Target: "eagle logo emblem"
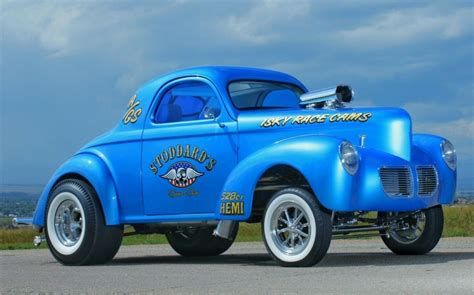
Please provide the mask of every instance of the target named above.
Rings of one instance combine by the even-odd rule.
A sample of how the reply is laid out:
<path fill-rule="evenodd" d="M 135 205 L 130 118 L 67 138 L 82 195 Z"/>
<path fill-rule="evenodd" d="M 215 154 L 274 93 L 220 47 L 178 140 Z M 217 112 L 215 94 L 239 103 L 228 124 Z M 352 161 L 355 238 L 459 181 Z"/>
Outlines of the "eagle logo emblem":
<path fill-rule="evenodd" d="M 205 174 L 197 171 L 195 167 L 191 164 L 187 162 L 177 162 L 170 166 L 169 170 L 163 175 L 159 176 L 168 180 L 170 184 L 174 186 L 179 188 L 183 188 L 187 187 L 191 185 L 195 182 L 197 178 Z"/>

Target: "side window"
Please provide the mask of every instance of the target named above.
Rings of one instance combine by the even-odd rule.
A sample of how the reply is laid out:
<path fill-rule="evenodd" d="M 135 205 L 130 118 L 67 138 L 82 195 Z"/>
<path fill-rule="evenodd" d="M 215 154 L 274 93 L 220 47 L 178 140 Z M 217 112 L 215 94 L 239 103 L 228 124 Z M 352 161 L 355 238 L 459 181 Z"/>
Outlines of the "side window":
<path fill-rule="evenodd" d="M 164 123 L 188 121 L 208 119 L 212 119 L 220 115 L 220 104 L 212 88 L 204 82 L 186 82 L 175 86 L 174 86 L 165 92 L 155 113 L 155 123 Z"/>

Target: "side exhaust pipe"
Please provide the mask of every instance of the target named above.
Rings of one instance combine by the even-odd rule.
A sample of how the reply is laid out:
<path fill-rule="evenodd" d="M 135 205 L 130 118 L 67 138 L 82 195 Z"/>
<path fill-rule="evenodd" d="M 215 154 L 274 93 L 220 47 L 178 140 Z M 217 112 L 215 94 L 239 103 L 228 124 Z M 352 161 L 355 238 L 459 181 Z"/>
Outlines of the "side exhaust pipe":
<path fill-rule="evenodd" d="M 15 228 L 31 227 L 34 228 L 33 223 L 33 218 L 29 217 L 22 217 L 18 218 L 13 218 L 12 221 L 12 226 Z M 34 246 L 38 247 L 41 243 L 46 241 L 46 239 L 44 235 L 39 235 L 41 236 L 35 236 L 33 240 L 33 242 Z"/>
<path fill-rule="evenodd" d="M 231 239 L 231 235 L 236 225 L 237 227 L 237 223 L 236 221 L 228 220 L 221 220 L 218 224 L 216 229 L 214 230 L 213 234 L 216 236 L 226 239 L 230 240 Z"/>

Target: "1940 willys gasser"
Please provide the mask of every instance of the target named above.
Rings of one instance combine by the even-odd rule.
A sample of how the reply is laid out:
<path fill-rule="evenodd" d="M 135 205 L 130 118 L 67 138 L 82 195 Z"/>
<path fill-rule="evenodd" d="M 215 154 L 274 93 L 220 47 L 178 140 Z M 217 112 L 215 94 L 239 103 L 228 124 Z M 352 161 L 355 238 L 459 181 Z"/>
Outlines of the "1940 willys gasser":
<path fill-rule="evenodd" d="M 124 224 L 132 225 L 137 234 L 164 233 L 174 250 L 184 256 L 220 255 L 230 247 L 237 234 L 239 222 L 261 223 L 263 238 L 267 249 L 276 262 L 283 266 L 310 266 L 320 261 L 327 251 L 333 236 L 345 237 L 379 235 L 390 250 L 398 254 L 425 254 L 433 249 L 441 237 L 443 226 L 442 205 L 453 202 L 456 182 L 456 155 L 453 145 L 447 140 L 434 135 L 412 134 L 412 122 L 407 112 L 398 108 L 349 108 L 344 105 L 352 100 L 353 93 L 350 87 L 342 85 L 320 91 L 309 92 L 300 81 L 284 73 L 260 69 L 231 67 L 198 67 L 174 72 L 151 81 L 137 91 L 130 100 L 119 124 L 111 131 L 90 142 L 59 168 L 46 186 L 37 206 L 32 223 L 45 232 L 46 241 L 54 257 L 65 265 L 77 265 L 105 263 L 113 258 L 121 244 Z"/>

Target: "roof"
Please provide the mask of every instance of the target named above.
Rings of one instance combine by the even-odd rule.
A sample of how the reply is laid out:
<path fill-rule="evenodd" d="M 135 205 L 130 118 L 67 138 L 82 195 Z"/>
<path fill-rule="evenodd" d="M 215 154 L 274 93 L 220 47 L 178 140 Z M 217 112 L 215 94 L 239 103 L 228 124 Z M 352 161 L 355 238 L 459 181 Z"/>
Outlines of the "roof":
<path fill-rule="evenodd" d="M 183 69 L 171 72 L 155 78 L 144 85 L 143 87 L 165 83 L 171 80 L 183 77 L 195 76 L 204 77 L 214 82 L 217 86 L 226 88 L 230 81 L 247 79 L 252 80 L 259 80 L 276 81 L 294 84 L 306 91 L 305 86 L 293 76 L 281 72 L 270 70 L 257 68 L 226 66 L 203 66 L 199 67 L 195 67 Z"/>

